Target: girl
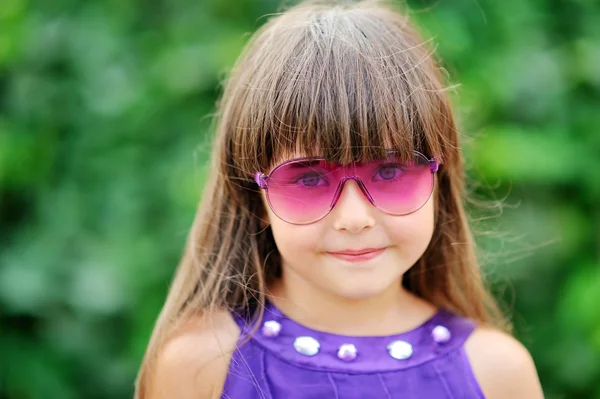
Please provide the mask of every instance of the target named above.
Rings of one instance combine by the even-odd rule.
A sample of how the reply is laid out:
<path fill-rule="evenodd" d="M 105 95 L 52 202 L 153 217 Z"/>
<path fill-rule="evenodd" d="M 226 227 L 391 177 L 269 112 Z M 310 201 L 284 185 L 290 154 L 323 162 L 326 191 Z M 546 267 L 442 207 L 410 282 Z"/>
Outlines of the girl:
<path fill-rule="evenodd" d="M 542 393 L 533 362 L 524 347 L 506 333 L 500 313 L 482 282 L 463 205 L 464 188 L 463 161 L 440 67 L 401 12 L 377 2 L 331 4 L 311 0 L 273 18 L 255 34 L 231 73 L 219 105 L 217 132 L 211 174 L 181 262 L 154 331 L 138 377 L 136 399 L 179 398 L 291 399 L 298 398 L 542 398 Z"/>

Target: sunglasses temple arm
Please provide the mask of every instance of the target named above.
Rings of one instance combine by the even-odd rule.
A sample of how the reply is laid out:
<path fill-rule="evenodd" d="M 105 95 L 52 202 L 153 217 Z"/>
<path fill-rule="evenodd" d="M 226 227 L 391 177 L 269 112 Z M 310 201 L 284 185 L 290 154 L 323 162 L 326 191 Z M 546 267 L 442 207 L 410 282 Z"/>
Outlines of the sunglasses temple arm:
<path fill-rule="evenodd" d="M 432 173 L 436 173 L 439 169 L 440 164 L 437 161 L 435 157 L 434 157 L 429 160 L 429 162 L 431 170 Z"/>
<path fill-rule="evenodd" d="M 267 188 L 266 181 L 267 176 L 264 174 L 260 172 L 256 172 L 254 178 L 255 182 L 257 183 L 260 188 L 265 189 Z"/>

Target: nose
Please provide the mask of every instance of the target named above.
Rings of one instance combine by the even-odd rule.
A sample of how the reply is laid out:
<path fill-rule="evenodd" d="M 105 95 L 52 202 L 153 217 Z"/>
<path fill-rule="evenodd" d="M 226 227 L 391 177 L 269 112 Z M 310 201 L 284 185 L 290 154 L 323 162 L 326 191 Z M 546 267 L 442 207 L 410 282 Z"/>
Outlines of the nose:
<path fill-rule="evenodd" d="M 374 212 L 375 208 L 369 201 L 356 181 L 351 179 L 345 182 L 340 195 L 331 215 L 334 219 L 334 228 L 338 230 L 345 230 L 352 233 L 357 233 L 367 228 L 372 227 L 375 223 Z"/>

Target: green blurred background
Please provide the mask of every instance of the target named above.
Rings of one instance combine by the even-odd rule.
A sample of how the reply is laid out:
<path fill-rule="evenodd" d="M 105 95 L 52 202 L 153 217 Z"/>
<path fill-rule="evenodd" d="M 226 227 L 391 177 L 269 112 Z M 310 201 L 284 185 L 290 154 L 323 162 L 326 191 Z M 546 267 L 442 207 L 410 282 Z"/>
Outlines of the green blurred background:
<path fill-rule="evenodd" d="M 130 398 L 137 369 L 181 251 L 202 189 L 211 117 L 222 79 L 249 37 L 281 3 L 274 0 L 52 1 L 0 0 L 0 398 Z M 464 138 L 472 191 L 477 200 L 489 200 L 487 208 L 470 206 L 487 272 L 499 297 L 513 315 L 517 334 L 532 353 L 548 398 L 600 398 L 600 12 L 598 0 L 418 0 L 409 3 L 419 24 L 434 40 L 453 81 L 461 84 L 453 96 Z"/>

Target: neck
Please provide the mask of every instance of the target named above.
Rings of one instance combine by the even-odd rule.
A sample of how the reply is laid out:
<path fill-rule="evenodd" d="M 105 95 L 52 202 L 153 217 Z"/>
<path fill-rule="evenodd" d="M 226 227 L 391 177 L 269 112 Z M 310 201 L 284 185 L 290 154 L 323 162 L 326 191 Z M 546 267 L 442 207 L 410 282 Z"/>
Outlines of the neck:
<path fill-rule="evenodd" d="M 387 290 L 375 296 L 364 298 L 351 298 L 343 297 L 315 288 L 304 281 L 292 278 L 284 275 L 271 286 L 269 300 L 288 317 L 310 328 L 327 332 L 345 335 L 386 335 L 400 333 L 416 327 L 432 316 L 436 310 L 433 306 L 422 299 L 407 291 L 399 281 Z"/>

